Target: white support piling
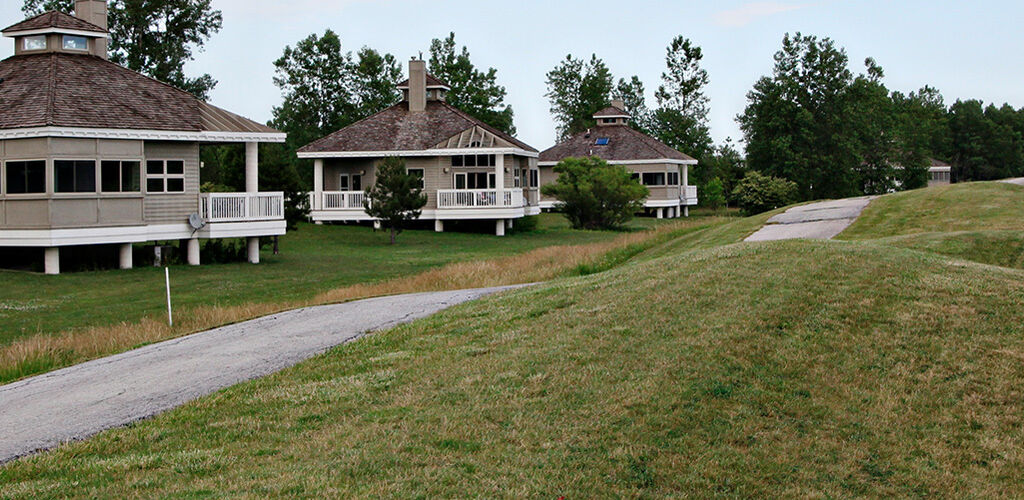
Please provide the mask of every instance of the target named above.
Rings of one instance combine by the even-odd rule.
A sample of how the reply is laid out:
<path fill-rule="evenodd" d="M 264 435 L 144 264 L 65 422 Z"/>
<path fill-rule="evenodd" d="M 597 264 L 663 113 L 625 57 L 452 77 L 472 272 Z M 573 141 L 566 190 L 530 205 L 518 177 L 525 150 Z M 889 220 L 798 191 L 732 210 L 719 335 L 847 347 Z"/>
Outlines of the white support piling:
<path fill-rule="evenodd" d="M 260 264 L 260 238 L 256 237 L 250 237 L 247 242 L 248 258 L 248 262 L 252 264 Z"/>
<path fill-rule="evenodd" d="M 502 237 L 505 236 L 505 230 L 506 224 L 504 220 L 497 220 L 496 223 L 496 236 Z"/>
<path fill-rule="evenodd" d="M 435 232 L 441 233 L 444 232 L 444 221 L 442 220 L 435 220 Z"/>
<path fill-rule="evenodd" d="M 60 251 L 59 247 L 51 247 L 44 250 L 44 272 L 48 275 L 60 275 Z"/>
<path fill-rule="evenodd" d="M 119 246 L 119 265 L 120 269 L 125 270 L 129 270 L 133 268 L 133 261 L 132 244 L 128 243 L 129 244 L 123 244 Z"/>
<path fill-rule="evenodd" d="M 201 264 L 200 259 L 200 246 L 198 238 L 194 238 L 187 241 L 187 256 L 188 264 L 192 266 L 198 266 Z"/>

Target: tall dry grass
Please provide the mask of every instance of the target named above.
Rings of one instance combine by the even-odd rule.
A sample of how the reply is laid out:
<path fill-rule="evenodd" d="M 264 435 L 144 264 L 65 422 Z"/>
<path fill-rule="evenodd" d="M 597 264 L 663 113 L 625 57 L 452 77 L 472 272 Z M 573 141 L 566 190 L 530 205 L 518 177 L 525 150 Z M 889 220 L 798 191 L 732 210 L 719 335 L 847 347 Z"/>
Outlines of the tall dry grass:
<path fill-rule="evenodd" d="M 625 234 L 607 242 L 589 244 L 546 247 L 507 257 L 486 260 L 454 263 L 415 275 L 374 283 L 358 284 L 328 291 L 305 301 L 258 303 L 235 306 L 206 306 L 182 310 L 177 316 L 180 320 L 170 327 L 161 315 L 147 317 L 139 321 L 69 331 L 58 334 L 40 334 L 22 339 L 0 348 L 0 384 L 130 349 L 143 345 L 302 307 L 331 304 L 386 295 L 489 287 L 540 282 L 567 275 L 584 266 L 600 265 L 612 254 L 633 248 L 638 251 L 669 239 L 674 236 L 710 224 L 706 219 L 678 221 L 652 230 Z M 633 254 L 626 252 L 625 259 Z"/>

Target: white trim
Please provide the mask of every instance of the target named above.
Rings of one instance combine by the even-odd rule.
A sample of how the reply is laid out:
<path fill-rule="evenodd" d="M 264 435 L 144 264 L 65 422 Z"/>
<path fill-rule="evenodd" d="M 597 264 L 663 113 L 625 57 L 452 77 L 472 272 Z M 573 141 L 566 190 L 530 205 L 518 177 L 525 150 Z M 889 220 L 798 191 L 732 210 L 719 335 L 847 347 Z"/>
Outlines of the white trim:
<path fill-rule="evenodd" d="M 21 247 L 53 247 L 83 245 L 139 243 L 150 241 L 189 239 L 195 237 L 204 239 L 269 236 L 284 235 L 286 231 L 286 220 L 233 223 L 211 223 L 196 233 L 188 224 L 174 224 L 64 229 L 0 229 L 0 246 Z"/>
<path fill-rule="evenodd" d="M 492 208 L 442 209 L 444 210 L 432 209 L 423 210 L 418 220 L 476 220 L 509 219 L 521 218 L 527 215 L 536 215 L 539 211 L 539 207 L 499 207 Z M 376 220 L 367 215 L 363 209 L 345 209 L 343 210 L 315 210 L 310 213 L 311 219 L 315 222 L 363 222 Z"/>
<path fill-rule="evenodd" d="M 698 160 L 682 160 L 662 158 L 663 159 L 651 159 L 629 160 L 620 161 L 610 160 L 604 160 L 611 165 L 635 165 L 658 164 L 691 165 L 698 165 Z M 554 166 L 558 164 L 558 161 L 540 161 L 537 166 Z"/>
<path fill-rule="evenodd" d="M 618 118 L 629 119 L 632 117 L 628 115 L 593 115 L 592 118 L 600 120 L 609 119 L 616 119 Z"/>
<path fill-rule="evenodd" d="M 90 38 L 99 38 L 108 39 L 109 35 L 105 33 L 81 30 L 77 30 L 64 28 L 39 28 L 39 29 L 11 31 L 3 33 L 3 37 L 13 38 L 18 37 L 48 34 L 57 34 L 77 36 L 82 36 Z"/>
<path fill-rule="evenodd" d="M 929 172 L 951 172 L 951 167 L 949 166 L 931 166 L 933 167 L 929 167 Z"/>
<path fill-rule="evenodd" d="M 0 139 L 13 139 L 45 137 L 146 140 L 169 141 L 222 142 L 271 142 L 284 143 L 287 135 L 283 133 L 231 132 L 197 131 L 170 131 L 127 129 L 113 129 L 70 127 L 36 127 L 0 130 Z"/>
<path fill-rule="evenodd" d="M 539 157 L 539 153 L 529 151 L 519 148 L 459 148 L 455 149 L 435 149 L 427 150 L 363 151 L 329 152 L 301 152 L 297 153 L 298 158 L 305 159 L 342 158 L 375 158 L 395 156 L 402 157 L 410 157 L 456 156 L 490 154 L 509 154 L 534 158 Z"/>

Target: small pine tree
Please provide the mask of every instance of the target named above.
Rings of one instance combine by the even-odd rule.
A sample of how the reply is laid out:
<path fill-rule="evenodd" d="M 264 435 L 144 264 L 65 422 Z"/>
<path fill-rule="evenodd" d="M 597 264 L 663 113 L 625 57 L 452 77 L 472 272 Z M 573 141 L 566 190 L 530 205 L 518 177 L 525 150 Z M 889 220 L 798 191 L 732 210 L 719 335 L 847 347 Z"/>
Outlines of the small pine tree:
<path fill-rule="evenodd" d="M 364 208 L 369 216 L 380 220 L 389 228 L 391 245 L 395 244 L 397 235 L 402 232 L 407 221 L 418 219 L 422 208 L 427 202 L 427 196 L 422 193 L 421 178 L 407 174 L 405 161 L 397 157 L 388 157 L 378 166 L 375 184 L 365 190 Z"/>

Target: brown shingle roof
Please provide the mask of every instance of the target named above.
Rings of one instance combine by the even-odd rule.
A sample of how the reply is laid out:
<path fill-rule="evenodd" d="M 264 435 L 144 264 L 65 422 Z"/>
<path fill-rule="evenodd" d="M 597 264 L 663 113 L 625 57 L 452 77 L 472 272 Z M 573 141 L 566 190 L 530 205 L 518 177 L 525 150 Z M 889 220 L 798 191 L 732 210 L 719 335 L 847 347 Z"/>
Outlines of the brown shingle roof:
<path fill-rule="evenodd" d="M 570 157 L 579 157 L 596 156 L 610 162 L 619 161 L 652 160 L 668 159 L 688 161 L 693 161 L 693 158 L 674 149 L 649 136 L 624 125 L 615 125 L 592 128 L 589 132 L 582 132 L 551 148 L 540 153 L 539 162 L 557 162 Z M 608 139 L 608 145 L 597 145 L 598 139 Z"/>
<path fill-rule="evenodd" d="M 442 101 L 429 101 L 425 112 L 409 113 L 407 102 L 402 102 L 313 142 L 299 149 L 303 153 L 330 152 L 358 152 L 419 151 L 433 149 L 441 142 L 474 126 L 478 126 L 521 149 L 536 152 L 534 148 L 478 120 Z"/>
<path fill-rule="evenodd" d="M 53 28 L 65 29 L 90 32 L 95 32 L 99 34 L 104 34 L 108 32 L 106 29 L 81 19 L 59 11 L 50 11 L 15 24 L 1 31 L 5 34 L 26 31 Z"/>
<path fill-rule="evenodd" d="M 49 126 L 172 131 L 201 131 L 278 133 L 273 129 L 205 103 L 188 93 L 95 56 L 63 53 L 16 55 L 0 62 L 0 129 L 7 129 Z"/>
<path fill-rule="evenodd" d="M 447 88 L 451 88 L 448 84 L 441 80 L 428 73 L 426 76 L 426 88 L 436 88 L 440 87 Z M 401 89 L 409 87 L 409 80 L 407 79 L 396 86 Z"/>
<path fill-rule="evenodd" d="M 943 161 L 932 158 L 929 158 L 930 163 L 930 167 L 949 167 L 951 166 L 947 163 L 943 162 Z"/>
<path fill-rule="evenodd" d="M 606 108 L 599 111 L 593 115 L 595 118 L 615 116 L 628 116 L 628 113 L 614 106 L 610 106 Z"/>

